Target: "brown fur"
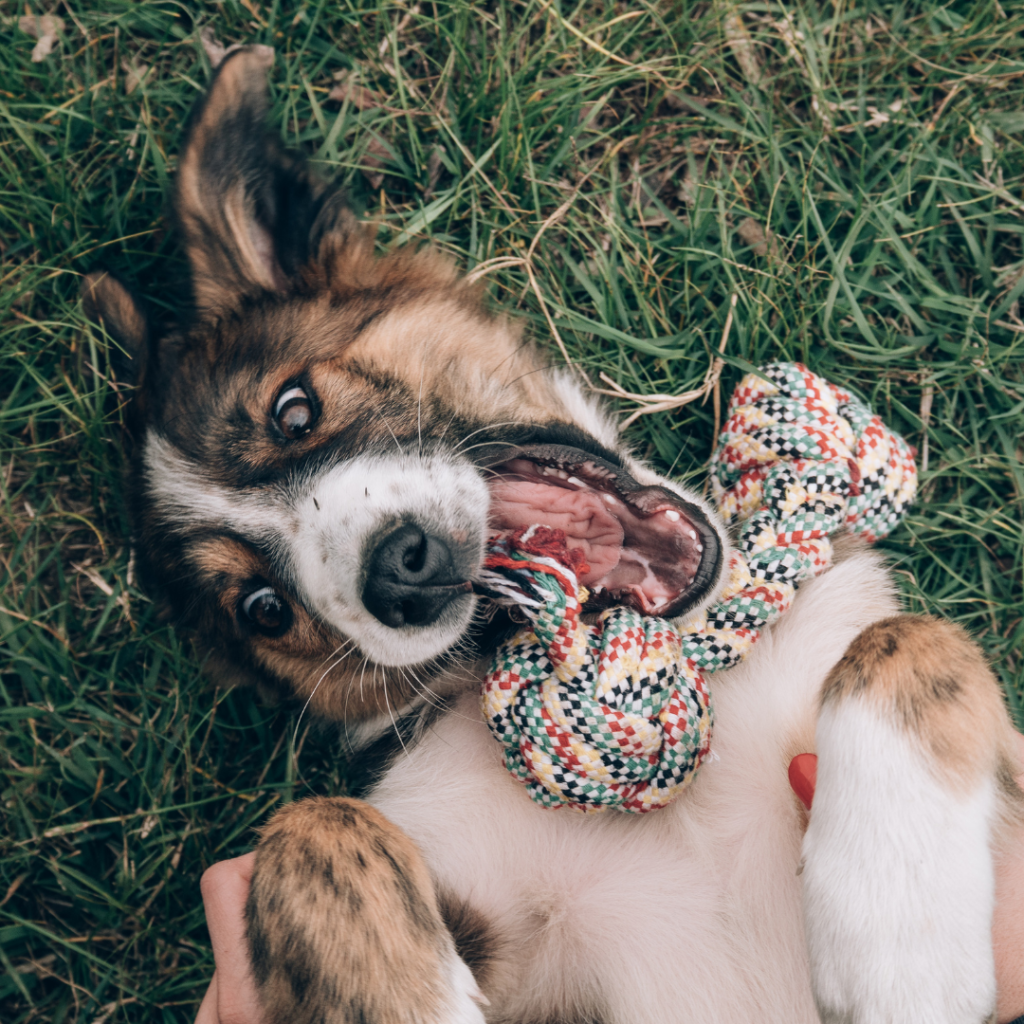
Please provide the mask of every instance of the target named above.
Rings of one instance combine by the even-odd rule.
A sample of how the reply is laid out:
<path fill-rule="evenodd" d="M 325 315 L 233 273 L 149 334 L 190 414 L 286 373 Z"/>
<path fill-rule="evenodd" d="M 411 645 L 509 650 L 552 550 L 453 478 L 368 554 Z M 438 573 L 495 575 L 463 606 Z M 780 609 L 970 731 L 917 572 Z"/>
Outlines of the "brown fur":
<path fill-rule="evenodd" d="M 583 1013 L 574 1013 L 570 1015 L 560 1014 L 554 1017 L 549 1017 L 543 1020 L 524 1022 L 521 1024 L 604 1024 L 601 1018 L 590 1013 L 587 1012 Z"/>
<path fill-rule="evenodd" d="M 853 697 L 862 697 L 877 704 L 909 732 L 919 736 L 930 755 L 936 771 L 958 788 L 972 789 L 980 778 L 1010 763 L 1012 734 L 1000 687 L 976 645 L 958 625 L 933 617 L 904 615 L 888 618 L 863 630 L 828 676 L 822 694 L 822 705 Z M 979 742 L 980 737 L 992 737 L 996 742 Z"/>
<path fill-rule="evenodd" d="M 140 345 L 144 345 L 148 338 L 148 326 L 139 306 L 128 290 L 109 273 L 101 271 L 87 275 L 82 284 L 83 310 L 88 318 L 103 325 L 114 340 L 122 346 L 129 345 L 133 350 Z"/>
<path fill-rule="evenodd" d="M 224 186 L 218 199 L 209 192 L 209 172 L 225 163 L 224 150 L 236 144 L 238 140 L 220 130 L 225 121 L 243 111 L 248 116 L 238 130 L 262 132 L 267 103 L 264 76 L 273 59 L 273 51 L 267 47 L 250 47 L 242 59 L 225 61 L 218 76 L 218 88 L 211 90 L 193 118 L 191 144 L 183 154 L 178 174 L 176 205 L 182 232 L 190 249 L 197 304 L 204 309 L 216 309 L 242 295 L 274 288 L 279 281 L 276 269 L 266 255 L 269 241 L 256 223 L 256 199 L 238 178 Z M 247 97 L 248 103 L 238 104 L 239 97 Z"/>
<path fill-rule="evenodd" d="M 365 298 L 358 309 L 337 310 L 322 296 L 261 309 L 258 321 L 267 340 L 251 369 L 245 365 L 251 342 L 251 318 L 232 315 L 197 326 L 182 347 L 172 380 L 155 384 L 166 407 L 182 410 L 168 427 L 176 446 L 209 470 L 218 483 L 233 487 L 286 471 L 293 460 L 335 450 L 416 450 L 421 437 L 479 444 L 487 435 L 472 436 L 487 422 L 532 423 L 553 404 L 541 388 L 536 353 L 505 323 L 443 294 L 410 294 L 399 278 L 388 284 L 404 294 L 397 300 Z M 263 681 L 304 701 L 347 638 L 315 623 L 307 610 L 295 604 L 296 627 L 277 640 L 237 635 L 233 609 L 240 584 L 253 575 L 271 576 L 265 557 L 236 538 L 183 537 L 179 543 L 168 545 L 165 522 L 143 503 L 136 518 L 140 549 L 149 561 L 147 575 L 158 595 L 176 580 L 203 581 L 204 587 L 187 586 L 184 604 L 170 596 L 171 616 L 197 632 L 202 647 L 213 652 L 230 651 L 235 666 L 250 666 L 249 681 Z M 405 676 L 365 662 L 360 652 L 350 649 L 331 673 L 331 685 L 318 690 L 311 710 L 325 718 L 355 720 L 381 711 L 410 691 Z M 304 367 L 325 411 L 315 431 L 283 451 L 262 428 L 276 393 Z M 518 382 L 502 393 L 503 407 L 481 401 L 482 382 L 496 377 Z M 394 261 L 428 281 L 438 258 L 421 252 L 413 261 Z M 233 588 L 223 586 L 224 547 L 237 552 Z M 423 343 L 401 355 L 398 341 L 416 337 Z M 205 594 L 216 595 L 216 612 L 206 610 Z M 189 412 L 200 394 L 209 407 Z M 387 681 L 388 698 L 379 683 Z"/>
<path fill-rule="evenodd" d="M 442 890 L 437 895 L 440 913 L 454 940 L 456 951 L 471 969 L 478 983 L 483 987 L 488 983 L 493 962 L 498 951 L 498 940 L 485 917 L 466 902 Z"/>
<path fill-rule="evenodd" d="M 439 973 L 442 957 L 451 947 L 451 939 L 440 915 L 429 875 L 413 842 L 372 807 L 357 800 L 313 798 L 288 806 L 277 813 L 263 831 L 247 911 L 253 968 L 268 1024 L 363 1024 L 372 1020 L 390 1024 L 419 1024 L 437 1019 L 445 987 Z"/>

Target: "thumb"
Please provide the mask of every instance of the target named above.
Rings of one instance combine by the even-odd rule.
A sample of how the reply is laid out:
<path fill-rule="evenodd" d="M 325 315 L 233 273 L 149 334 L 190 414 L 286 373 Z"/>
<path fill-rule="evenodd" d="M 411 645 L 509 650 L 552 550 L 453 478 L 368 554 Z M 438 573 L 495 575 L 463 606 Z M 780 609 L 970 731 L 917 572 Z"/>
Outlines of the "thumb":
<path fill-rule="evenodd" d="M 812 805 L 816 781 L 817 755 L 810 753 L 802 753 L 795 756 L 790 763 L 788 771 L 789 782 L 793 790 L 809 812 Z"/>

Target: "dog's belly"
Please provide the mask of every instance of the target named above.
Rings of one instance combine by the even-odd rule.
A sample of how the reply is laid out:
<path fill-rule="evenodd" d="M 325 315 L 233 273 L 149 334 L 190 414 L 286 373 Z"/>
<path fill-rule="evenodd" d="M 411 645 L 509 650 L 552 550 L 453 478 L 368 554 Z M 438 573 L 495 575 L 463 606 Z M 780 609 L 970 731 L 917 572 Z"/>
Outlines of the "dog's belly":
<path fill-rule="evenodd" d="M 827 672 L 861 628 L 895 611 L 887 574 L 871 554 L 860 551 L 802 589 L 793 607 L 761 642 L 745 665 L 711 679 L 715 707 L 714 760 L 702 768 L 692 787 L 669 808 L 640 817 L 615 812 L 593 815 L 540 809 L 503 768 L 501 751 L 481 718 L 476 693 L 469 694 L 388 771 L 370 800 L 418 842 L 443 894 L 469 905 L 486 924 L 489 959 L 480 979 L 492 1006 L 487 1018 L 502 1022 L 600 1021 L 604 1024 L 670 1024 L 696 1019 L 734 1023 L 745 1018 L 785 1024 L 818 1021 L 811 999 L 797 872 L 805 814 L 788 786 L 787 763 L 795 753 L 812 749 L 816 696 Z"/>

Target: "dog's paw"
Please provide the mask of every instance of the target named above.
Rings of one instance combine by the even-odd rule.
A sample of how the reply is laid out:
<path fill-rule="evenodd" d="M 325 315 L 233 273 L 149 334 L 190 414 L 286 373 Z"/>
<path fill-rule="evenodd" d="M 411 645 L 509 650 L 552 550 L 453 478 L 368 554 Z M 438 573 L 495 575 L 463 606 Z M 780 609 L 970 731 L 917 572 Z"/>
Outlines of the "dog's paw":
<path fill-rule="evenodd" d="M 246 911 L 253 974 L 259 991 L 263 1019 L 269 1024 L 354 1024 L 371 1021 L 387 1024 L 485 1024 L 479 1004 L 485 1000 L 440 914 L 430 875 L 415 844 L 377 810 L 359 800 L 340 798 L 310 798 L 282 808 L 263 830 Z"/>
<path fill-rule="evenodd" d="M 984 1024 L 990 1019 L 996 1000 L 991 934 L 993 871 L 988 839 L 995 797 L 991 779 L 959 791 L 939 779 L 922 757 L 919 745 L 871 709 L 850 701 L 836 715 L 827 708 L 819 722 L 819 754 L 817 784 L 804 850 L 803 882 L 806 926 L 814 994 L 823 1024 Z"/>

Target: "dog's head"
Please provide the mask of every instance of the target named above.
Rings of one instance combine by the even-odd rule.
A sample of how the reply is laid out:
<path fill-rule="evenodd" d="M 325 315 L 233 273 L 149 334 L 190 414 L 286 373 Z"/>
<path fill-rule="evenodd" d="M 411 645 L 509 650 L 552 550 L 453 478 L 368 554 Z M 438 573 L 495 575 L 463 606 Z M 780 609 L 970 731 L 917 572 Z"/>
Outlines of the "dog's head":
<path fill-rule="evenodd" d="M 120 344 L 137 352 L 136 444 L 132 485 L 137 552 L 146 583 L 232 680 L 257 679 L 302 699 L 316 690 L 312 708 L 326 717 L 360 717 L 382 708 L 382 684 L 406 694 L 409 676 L 472 654 L 469 640 L 483 617 L 471 587 L 489 534 L 539 521 L 564 528 L 572 544 L 585 548 L 595 605 L 626 601 L 647 612 L 673 615 L 709 599 L 721 573 L 724 539 L 707 504 L 642 467 L 621 448 L 613 426 L 566 372 L 552 372 L 514 324 L 487 310 L 479 288 L 461 280 L 450 262 L 433 251 L 405 248 L 378 259 L 369 232 L 355 220 L 338 195 L 265 134 L 266 75 L 273 53 L 253 46 L 226 59 L 192 120 L 178 175 L 175 208 L 192 272 L 195 311 L 179 328 L 157 335 L 128 291 L 110 276 L 92 275 L 85 284 L 86 306 Z"/>

